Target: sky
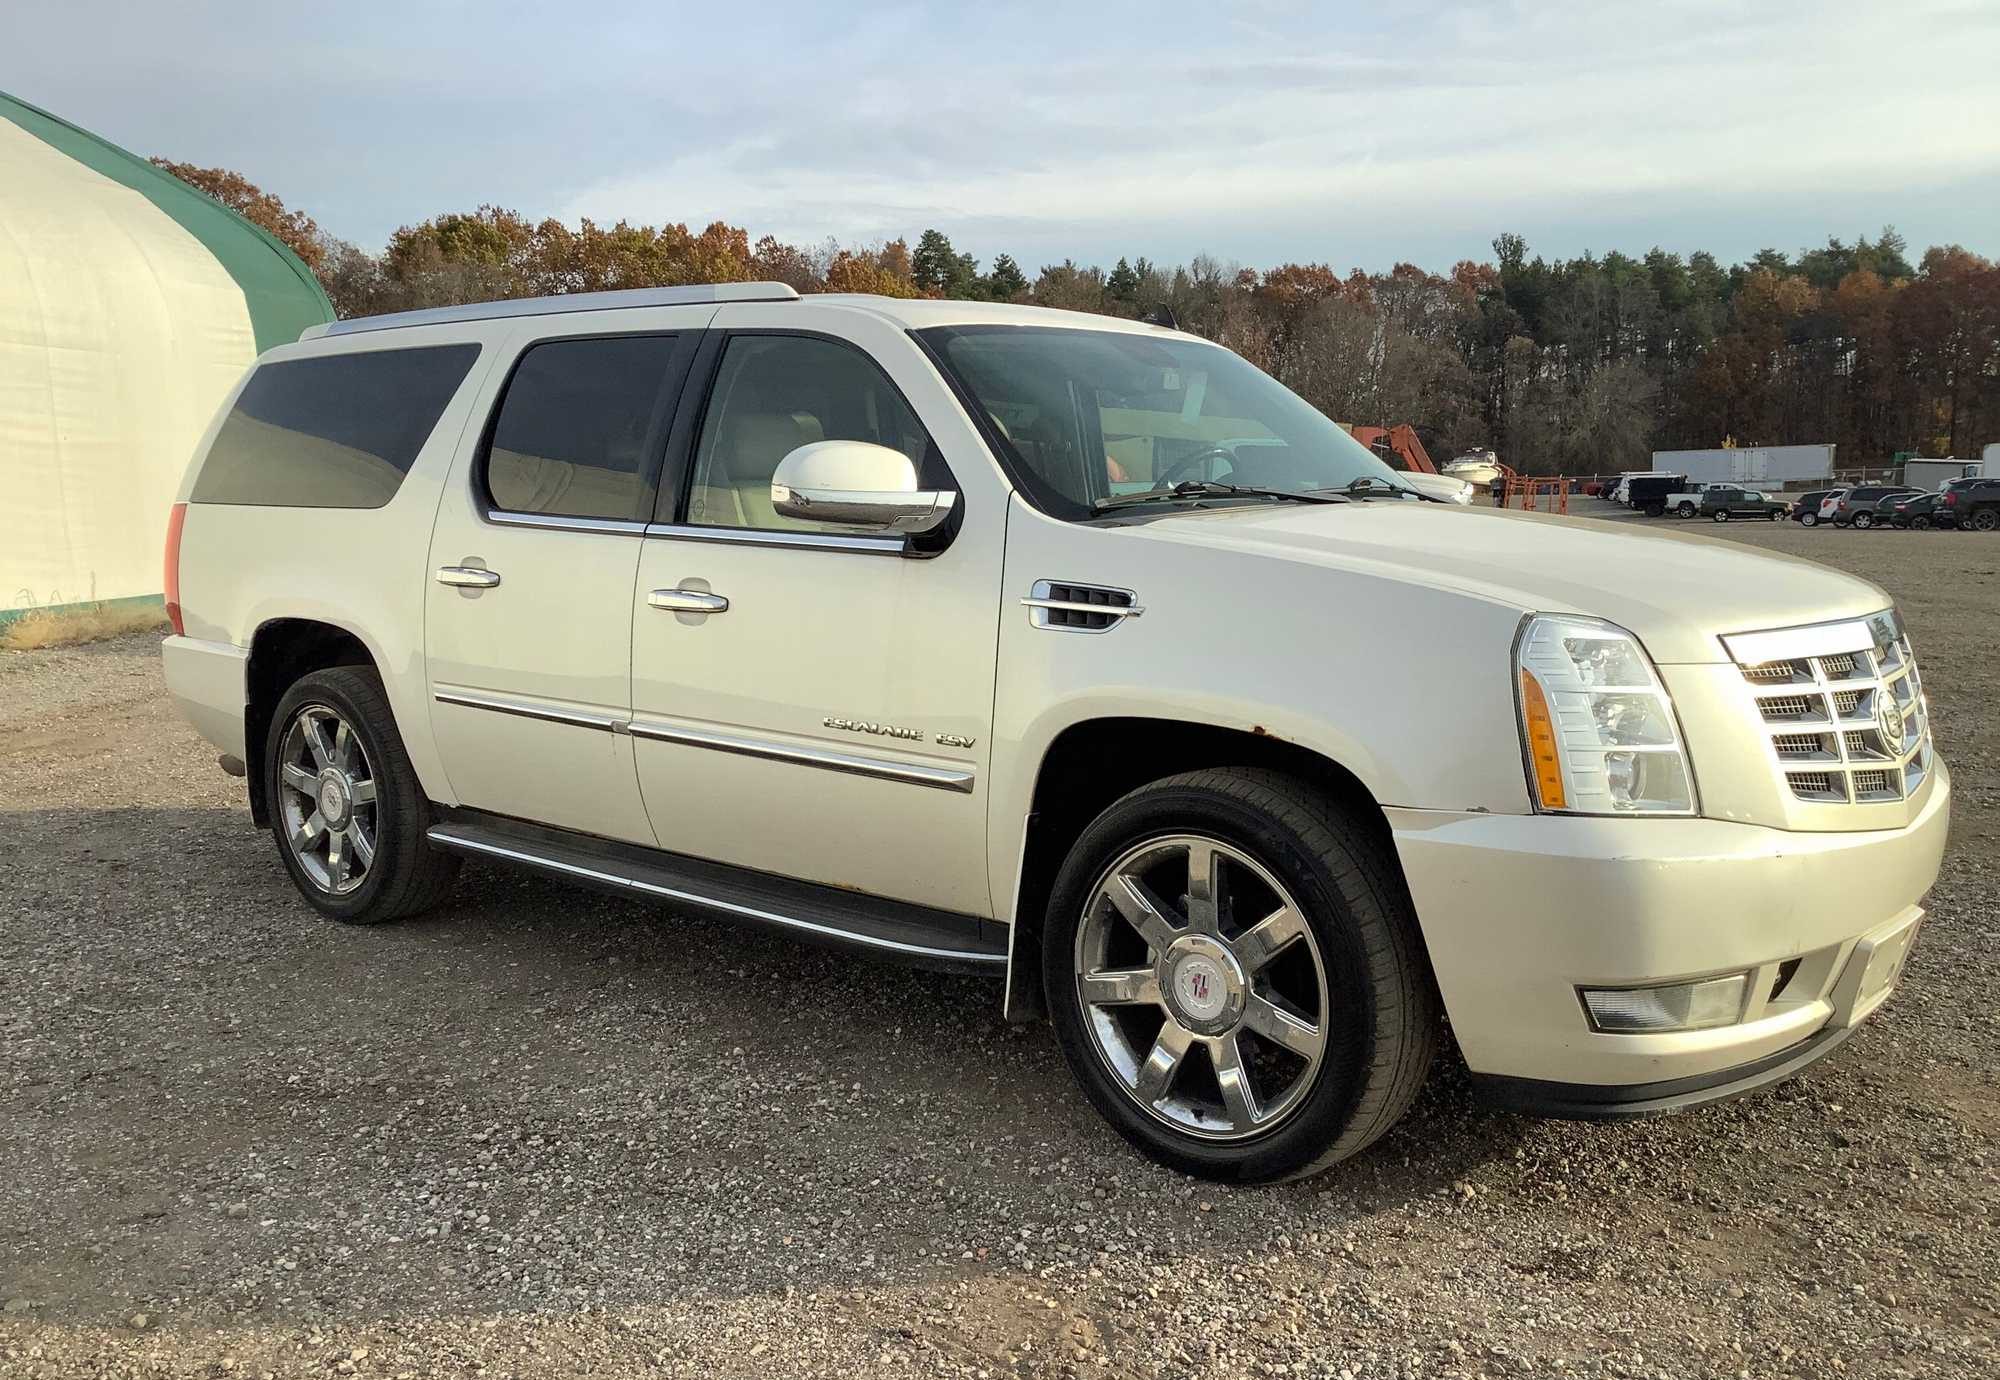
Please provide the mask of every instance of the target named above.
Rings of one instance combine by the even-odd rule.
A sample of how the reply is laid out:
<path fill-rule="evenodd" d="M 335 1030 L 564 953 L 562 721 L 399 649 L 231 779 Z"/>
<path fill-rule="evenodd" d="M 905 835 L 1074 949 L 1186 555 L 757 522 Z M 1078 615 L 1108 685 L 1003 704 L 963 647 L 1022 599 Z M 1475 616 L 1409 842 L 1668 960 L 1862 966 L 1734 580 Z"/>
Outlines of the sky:
<path fill-rule="evenodd" d="M 984 262 L 1006 251 L 1029 272 L 1065 257 L 1108 265 L 1121 256 L 1175 264 L 1200 253 L 1249 266 L 1308 260 L 1379 271 L 1403 260 L 1441 271 L 1512 230 L 1545 255 L 1709 249 L 1727 262 L 1897 226 L 1915 249 L 1942 242 L 2000 255 L 2000 4 L 1992 0 L 1762 0 L 1517 0 L 1513 3 L 1209 3 L 759 4 L 370 0 L 311 7 L 217 0 L 0 0 L 0 85 L 138 153 L 235 169 L 362 248 L 379 249 L 398 226 L 491 202 L 537 218 L 730 223 L 797 242 L 873 243 L 937 227 Z"/>

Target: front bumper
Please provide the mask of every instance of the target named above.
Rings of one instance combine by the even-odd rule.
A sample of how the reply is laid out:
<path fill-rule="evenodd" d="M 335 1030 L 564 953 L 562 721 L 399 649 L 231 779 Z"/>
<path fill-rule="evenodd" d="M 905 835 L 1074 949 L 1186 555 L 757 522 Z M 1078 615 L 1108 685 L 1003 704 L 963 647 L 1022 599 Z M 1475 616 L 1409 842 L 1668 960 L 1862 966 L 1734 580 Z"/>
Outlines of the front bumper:
<path fill-rule="evenodd" d="M 1916 818 L 1898 830 L 1807 834 L 1707 819 L 1640 820 L 1388 810 L 1389 821 L 1454 1034 L 1477 1082 L 1503 1104 L 1572 1117 L 1639 1115 L 1734 1096 L 1788 1076 L 1829 1051 L 1890 994 L 1923 914 L 1919 903 L 1937 877 L 1948 829 L 1950 777 L 1941 760 Z M 1577 989 L 1668 983 L 1749 971 L 1751 996 L 1738 1023 L 1706 1030 L 1637 1034 L 1598 1032 L 1587 1018 Z"/>

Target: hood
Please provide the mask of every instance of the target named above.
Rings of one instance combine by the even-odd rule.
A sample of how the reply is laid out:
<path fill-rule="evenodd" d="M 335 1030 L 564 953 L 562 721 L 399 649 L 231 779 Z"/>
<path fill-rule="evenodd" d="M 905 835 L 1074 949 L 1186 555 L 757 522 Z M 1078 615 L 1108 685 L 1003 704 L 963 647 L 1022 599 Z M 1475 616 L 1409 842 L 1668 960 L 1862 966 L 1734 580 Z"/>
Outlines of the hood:
<path fill-rule="evenodd" d="M 1143 538 L 1255 555 L 1464 592 L 1525 612 L 1574 613 L 1606 619 L 1636 634 L 1660 664 L 1728 661 L 1719 635 L 1832 621 L 1879 611 L 1892 601 L 1874 584 L 1801 559 L 1754 550 L 1736 542 L 1675 530 L 1632 530 L 1630 524 L 1455 505 L 1376 501 L 1343 505 L 1271 504 L 1176 512 L 1136 522 L 1128 530 Z"/>

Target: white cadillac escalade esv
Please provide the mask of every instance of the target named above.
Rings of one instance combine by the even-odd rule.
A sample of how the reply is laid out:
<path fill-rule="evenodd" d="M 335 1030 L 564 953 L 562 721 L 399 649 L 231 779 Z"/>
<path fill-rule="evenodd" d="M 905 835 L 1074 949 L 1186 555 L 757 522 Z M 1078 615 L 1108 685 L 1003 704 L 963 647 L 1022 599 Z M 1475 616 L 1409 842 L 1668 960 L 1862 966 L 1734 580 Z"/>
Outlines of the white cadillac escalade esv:
<path fill-rule="evenodd" d="M 1085 1095 L 1143 1151 L 1193 1174 L 1254 1181 L 1310 1172 L 1367 1147 L 1409 1106 L 1446 1018 L 1478 1085 L 1504 1105 L 1563 1116 L 1630 1116 L 1721 1098 L 1784 1078 L 1835 1047 L 1894 987 L 1941 860 L 1950 796 L 1908 639 L 1885 593 L 1865 581 L 1725 543 L 1425 500 L 1323 415 L 1226 349 L 1164 327 L 1021 307 L 796 294 L 781 285 L 740 284 L 488 304 L 318 326 L 257 361 L 203 441 L 170 520 L 166 677 L 184 712 L 237 772 L 301 894 L 333 920 L 374 924 L 438 903 L 462 858 L 492 859 L 907 961 L 1003 975 L 1009 1016 L 1050 1018 Z"/>

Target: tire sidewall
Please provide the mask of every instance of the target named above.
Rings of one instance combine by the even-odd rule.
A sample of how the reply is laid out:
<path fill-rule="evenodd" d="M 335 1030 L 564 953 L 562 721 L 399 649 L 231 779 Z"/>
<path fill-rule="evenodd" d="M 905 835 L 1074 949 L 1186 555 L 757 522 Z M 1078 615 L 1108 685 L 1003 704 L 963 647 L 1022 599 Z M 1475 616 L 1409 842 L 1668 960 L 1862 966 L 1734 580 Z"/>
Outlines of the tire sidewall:
<path fill-rule="evenodd" d="M 1819 519 L 1816 514 L 1807 514 L 1802 516 L 1800 520 L 1802 525 L 1808 528 L 1816 527 L 1819 523 Z"/>
<path fill-rule="evenodd" d="M 394 778 L 398 759 L 373 724 L 335 678 L 313 673 L 293 685 L 280 700 L 266 741 L 263 764 L 272 831 L 283 863 L 302 896 L 322 914 L 345 923 L 361 923 L 402 861 L 399 811 L 404 808 L 406 792 Z M 363 884 L 352 891 L 336 895 L 323 890 L 301 866 L 286 837 L 282 803 L 285 789 L 279 778 L 283 741 L 301 710 L 319 704 L 337 713 L 359 739 L 376 786 L 375 853 Z"/>
<path fill-rule="evenodd" d="M 1327 866 L 1288 828 L 1228 795 L 1192 786 L 1139 793 L 1109 808 L 1079 839 L 1056 878 L 1043 935 L 1044 988 L 1052 1022 L 1089 1101 L 1118 1131 L 1147 1154 L 1183 1172 L 1216 1180 L 1251 1182 L 1275 1179 L 1311 1163 L 1335 1141 L 1353 1114 L 1374 1049 L 1375 999 L 1367 968 L 1367 954 L 1349 904 Z M 1135 1103 L 1106 1065 L 1087 1026 L 1073 980 L 1075 941 L 1086 903 L 1106 868 L 1128 849 L 1151 838 L 1183 833 L 1209 834 L 1255 858 L 1293 894 L 1319 947 L 1328 987 L 1328 1040 L 1314 1084 L 1299 1105 L 1276 1129 L 1247 1141 L 1207 1142 L 1167 1126 Z"/>

